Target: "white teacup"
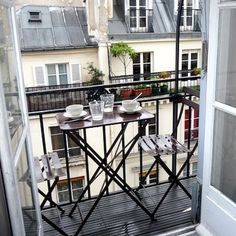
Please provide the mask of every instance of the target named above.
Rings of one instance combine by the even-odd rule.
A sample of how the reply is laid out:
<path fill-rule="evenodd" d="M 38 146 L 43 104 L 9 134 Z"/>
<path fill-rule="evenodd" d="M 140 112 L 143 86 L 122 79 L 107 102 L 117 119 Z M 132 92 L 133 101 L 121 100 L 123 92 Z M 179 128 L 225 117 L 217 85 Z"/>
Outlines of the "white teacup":
<path fill-rule="evenodd" d="M 136 110 L 140 105 L 138 101 L 127 100 L 123 100 L 122 102 L 122 106 L 124 107 L 126 111 L 131 112 Z"/>
<path fill-rule="evenodd" d="M 83 105 L 79 104 L 72 104 L 74 105 L 67 106 L 66 109 L 66 113 L 67 113 L 72 116 L 78 116 L 82 113 L 83 109 Z"/>

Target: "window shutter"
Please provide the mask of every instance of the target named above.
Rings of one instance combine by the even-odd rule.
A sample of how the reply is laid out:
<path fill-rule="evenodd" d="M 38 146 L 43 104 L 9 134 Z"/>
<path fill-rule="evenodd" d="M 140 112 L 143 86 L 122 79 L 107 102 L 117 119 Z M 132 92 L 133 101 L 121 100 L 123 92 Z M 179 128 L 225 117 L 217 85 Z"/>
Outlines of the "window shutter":
<path fill-rule="evenodd" d="M 46 83 L 44 70 L 44 66 L 35 66 L 34 69 L 34 77 L 35 85 L 38 86 L 47 85 Z"/>
<path fill-rule="evenodd" d="M 81 68 L 80 64 L 71 64 L 71 82 L 74 83 L 80 83 L 81 81 Z"/>

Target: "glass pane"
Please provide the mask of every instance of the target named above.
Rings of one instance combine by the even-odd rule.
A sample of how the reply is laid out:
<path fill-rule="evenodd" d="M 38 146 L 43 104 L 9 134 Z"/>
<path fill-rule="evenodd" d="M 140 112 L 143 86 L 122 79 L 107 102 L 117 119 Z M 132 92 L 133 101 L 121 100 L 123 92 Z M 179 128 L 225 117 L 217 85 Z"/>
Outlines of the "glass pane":
<path fill-rule="evenodd" d="M 196 59 L 196 61 L 198 57 L 198 53 L 191 53 L 191 60 Z"/>
<path fill-rule="evenodd" d="M 133 64 L 141 63 L 140 62 L 140 54 L 138 52 L 137 56 L 133 59 Z"/>
<path fill-rule="evenodd" d="M 53 150 L 62 149 L 64 148 L 64 140 L 63 135 L 53 135 L 52 137 L 51 135 L 52 145 Z"/>
<path fill-rule="evenodd" d="M 187 26 L 192 26 L 192 17 L 187 17 Z"/>
<path fill-rule="evenodd" d="M 136 6 L 136 0 L 130 0 L 130 6 Z"/>
<path fill-rule="evenodd" d="M 146 64 L 142 67 L 144 68 L 144 72 L 142 73 L 147 74 L 148 72 L 148 75 L 151 71 L 151 69 L 150 64 Z"/>
<path fill-rule="evenodd" d="M 236 80 L 235 82 L 236 74 L 236 69 L 235 71 L 236 63 L 236 49 L 235 45 L 236 35 L 236 31 L 234 30 L 235 26 L 236 18 L 236 9 L 225 9 L 220 11 L 219 28 L 218 51 L 218 55 L 216 81 L 216 100 L 231 106 L 236 107 Z"/>
<path fill-rule="evenodd" d="M 79 148 L 72 148 L 70 149 L 69 150 L 69 156 L 71 157 L 81 155 L 81 149 Z"/>
<path fill-rule="evenodd" d="M 151 57 L 150 53 L 143 53 L 143 62 L 146 63 L 151 61 Z"/>
<path fill-rule="evenodd" d="M 140 23 L 139 21 L 140 27 L 146 27 L 146 18 L 140 18 Z"/>
<path fill-rule="evenodd" d="M 188 60 L 188 54 L 186 53 L 187 54 L 182 54 L 182 60 Z"/>
<path fill-rule="evenodd" d="M 27 176 L 28 178 L 29 176 L 29 169 L 26 151 L 26 149 L 23 145 L 23 147 L 20 159 L 17 165 L 16 171 L 18 183 L 18 186 L 20 197 L 24 222 L 26 232 L 26 236 L 27 235 L 31 233 L 33 236 L 36 231 L 37 233 L 37 227 L 36 214 L 35 205 L 33 201 L 31 186 L 28 182 Z"/>
<path fill-rule="evenodd" d="M 55 65 L 51 64 L 53 65 L 46 65 L 47 69 L 48 75 L 55 75 L 56 73 L 56 69 Z"/>
<path fill-rule="evenodd" d="M 218 110 L 216 110 L 215 115 L 214 129 L 213 140 L 213 152 L 211 184 L 218 189 L 229 198 L 235 202 L 236 202 L 236 181 L 235 183 L 236 175 L 235 169 L 236 163 L 236 147 L 235 143 L 236 137 L 236 117 Z"/>
<path fill-rule="evenodd" d="M 59 75 L 60 84 L 68 84 L 68 81 L 66 73 L 65 75 Z"/>
<path fill-rule="evenodd" d="M 130 17 L 134 17 L 135 19 L 136 15 L 136 11 L 138 10 L 134 9 L 130 9 Z M 134 18 L 133 20 L 135 20 Z"/>
<path fill-rule="evenodd" d="M 133 74 L 140 74 L 140 66 L 138 65 L 134 65 L 133 68 Z"/>
<path fill-rule="evenodd" d="M 8 121 L 10 132 L 12 140 L 14 136 L 14 142 L 12 142 L 12 146 L 14 153 L 18 145 L 18 142 L 21 137 L 23 120 L 22 119 L 21 111 L 21 107 L 18 90 L 17 77 L 18 77 L 15 53 L 15 49 L 13 45 L 13 39 L 11 29 L 11 25 L 9 21 L 11 18 L 9 10 L 3 6 L 0 9 L 0 72 L 1 70 L 0 76 L 0 80 L 3 85 L 7 111 Z"/>
<path fill-rule="evenodd" d="M 130 27 L 136 27 L 137 26 L 136 21 L 136 19 L 135 18 L 131 18 L 130 21 Z"/>
<path fill-rule="evenodd" d="M 81 194 L 82 193 L 82 189 L 76 189 L 78 190 L 73 190 L 72 195 L 73 193 L 73 200 L 77 200 Z"/>
<path fill-rule="evenodd" d="M 146 6 L 146 0 L 139 0 L 139 5 L 142 6 Z"/>
<path fill-rule="evenodd" d="M 66 64 L 58 64 L 59 74 L 66 73 L 67 73 L 67 68 Z"/>
<path fill-rule="evenodd" d="M 58 194 L 59 202 L 65 202 L 69 201 L 69 195 L 68 191 L 64 191 L 66 192 L 59 192 Z"/>
<path fill-rule="evenodd" d="M 83 186 L 83 180 L 81 179 L 82 180 L 72 181 L 72 189 L 78 188 L 82 188 Z"/>
<path fill-rule="evenodd" d="M 68 190 L 68 184 L 66 183 L 58 183 L 57 186 L 58 191 Z"/>
<path fill-rule="evenodd" d="M 50 127 L 51 134 L 61 134 L 62 132 L 58 126 L 54 127 Z"/>
<path fill-rule="evenodd" d="M 48 84 L 51 85 L 57 85 L 57 80 L 56 75 L 54 76 L 48 76 Z"/>
<path fill-rule="evenodd" d="M 144 17 L 146 20 L 145 15 L 146 17 L 146 9 L 142 9 L 144 8 L 140 9 L 140 17 Z"/>

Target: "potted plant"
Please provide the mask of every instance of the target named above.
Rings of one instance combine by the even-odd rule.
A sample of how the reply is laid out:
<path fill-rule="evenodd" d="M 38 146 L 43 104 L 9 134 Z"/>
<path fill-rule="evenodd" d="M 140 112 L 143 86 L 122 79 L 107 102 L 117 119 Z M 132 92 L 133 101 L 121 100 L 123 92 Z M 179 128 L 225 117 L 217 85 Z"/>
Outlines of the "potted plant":
<path fill-rule="evenodd" d="M 168 83 L 166 82 L 162 83 L 161 82 L 160 89 L 160 93 L 163 94 L 167 94 L 168 92 Z M 168 71 L 162 71 L 164 72 L 159 72 L 159 75 L 158 73 L 159 78 L 164 79 L 169 78 L 171 75 L 172 74 Z"/>
<path fill-rule="evenodd" d="M 102 84 L 104 81 L 102 79 L 104 75 L 104 73 L 100 70 L 94 66 L 92 62 L 88 63 L 88 65 L 86 69 L 87 69 L 88 73 L 89 74 L 91 78 L 88 82 L 89 82 L 89 85 L 95 85 Z"/>
<path fill-rule="evenodd" d="M 138 84 L 140 85 L 136 85 L 134 88 L 133 93 L 134 96 L 138 96 L 141 92 L 143 94 L 140 96 L 150 96 L 152 92 L 152 88 L 149 86 L 145 84 Z"/>
<path fill-rule="evenodd" d="M 194 67 L 196 68 L 193 68 L 191 72 L 192 72 L 193 75 L 200 75 L 201 71 L 201 68 Z"/>
<path fill-rule="evenodd" d="M 164 72 L 159 72 L 158 74 L 159 78 L 164 78 L 162 79 L 168 78 L 172 75 L 171 74 L 169 71 L 162 71 Z"/>
<path fill-rule="evenodd" d="M 159 83 L 152 83 L 151 86 L 152 90 L 152 94 L 154 95 L 158 95 L 162 92 L 160 92 L 160 87 Z M 153 76 L 149 76 L 151 77 L 146 78 L 146 80 L 157 80 L 157 77 Z"/>

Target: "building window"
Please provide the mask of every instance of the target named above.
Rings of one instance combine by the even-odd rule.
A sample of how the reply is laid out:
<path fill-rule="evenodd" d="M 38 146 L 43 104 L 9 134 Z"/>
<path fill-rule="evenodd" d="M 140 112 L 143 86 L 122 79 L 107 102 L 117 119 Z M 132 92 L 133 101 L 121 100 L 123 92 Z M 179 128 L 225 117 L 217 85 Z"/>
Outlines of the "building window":
<path fill-rule="evenodd" d="M 47 64 L 46 67 L 47 74 L 48 80 L 48 85 L 55 85 L 68 84 L 68 77 L 69 79 L 68 72 L 68 64 Z"/>
<path fill-rule="evenodd" d="M 72 200 L 74 201 L 78 199 L 83 190 L 84 186 L 84 177 L 75 177 L 77 178 L 72 178 L 70 179 L 71 183 L 70 190 L 72 194 Z M 65 180 L 59 180 L 57 184 L 57 189 L 58 199 L 59 203 L 68 202 L 69 200 L 69 192 L 68 183 L 67 179 L 63 179 Z"/>
<path fill-rule="evenodd" d="M 148 129 L 148 135 L 156 134 L 156 121 L 155 123 L 156 119 L 154 114 L 154 118 L 153 118 L 149 120 Z"/>
<path fill-rule="evenodd" d="M 183 30 L 193 30 L 194 18 L 194 9 L 193 3 L 194 5 L 194 0 L 184 0 L 182 12 L 180 25 L 180 29 Z"/>
<path fill-rule="evenodd" d="M 152 170 L 148 176 L 147 177 L 143 184 L 143 185 L 154 184 L 152 183 L 157 183 L 157 172 L 156 170 Z M 142 176 L 144 177 L 146 174 L 146 172 L 143 172 Z M 139 175 L 139 179 L 141 182 L 140 176 L 142 175 Z"/>
<path fill-rule="evenodd" d="M 52 147 L 53 151 L 57 152 L 59 157 L 61 158 L 65 158 L 65 153 L 64 140 L 63 133 L 58 126 L 54 127 L 50 127 L 51 135 Z M 75 157 L 81 155 L 81 149 L 77 146 L 79 145 L 75 144 L 66 134 L 66 141 L 67 147 L 68 157 Z"/>
<path fill-rule="evenodd" d="M 191 133 L 190 138 L 190 140 L 196 140 L 198 137 L 199 118 L 199 112 L 195 110 L 192 109 L 191 118 L 190 135 Z M 186 142 L 188 139 L 189 129 L 188 131 L 189 123 L 189 110 L 185 110 L 185 133 L 184 137 Z"/>
<path fill-rule="evenodd" d="M 192 69 L 200 67 L 199 66 L 199 52 L 197 51 L 183 51 L 182 54 L 182 77 L 192 76 L 195 74 L 192 71 Z"/>
<path fill-rule="evenodd" d="M 39 11 L 30 11 L 29 13 L 29 17 L 28 22 L 41 22 L 42 21 L 41 16 L 41 12 Z"/>
<path fill-rule="evenodd" d="M 144 52 L 142 53 L 138 53 L 134 60 L 133 61 L 133 69 L 134 81 L 141 80 L 139 79 L 144 79 L 150 76 L 151 70 L 151 53 L 149 52 Z"/>
<path fill-rule="evenodd" d="M 191 163 L 190 164 L 190 175 L 197 175 L 197 169 L 198 163 L 197 162 L 193 162 Z M 183 171 L 183 176 L 187 176 L 187 167 L 186 165 Z"/>
<path fill-rule="evenodd" d="M 131 0 L 129 1 L 130 7 L 130 27 L 132 32 L 144 32 L 147 30 L 148 22 L 147 5 L 146 0 Z"/>

